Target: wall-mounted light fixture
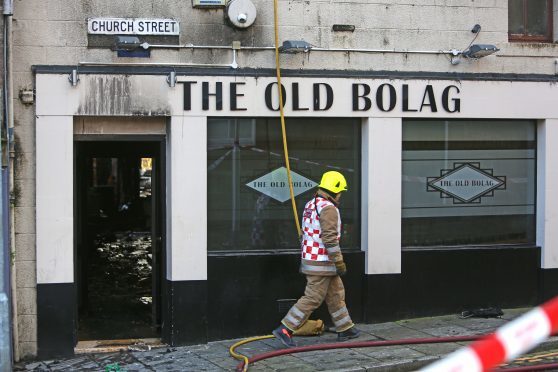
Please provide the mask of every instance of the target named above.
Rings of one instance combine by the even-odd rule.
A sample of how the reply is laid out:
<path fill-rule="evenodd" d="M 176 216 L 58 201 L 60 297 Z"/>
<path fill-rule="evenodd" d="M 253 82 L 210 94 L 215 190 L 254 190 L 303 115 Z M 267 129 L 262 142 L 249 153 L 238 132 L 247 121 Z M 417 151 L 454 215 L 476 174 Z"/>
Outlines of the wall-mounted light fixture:
<path fill-rule="evenodd" d="M 80 79 L 79 76 L 77 69 L 73 69 L 70 74 L 69 73 L 68 79 L 71 85 L 75 87 L 78 83 Z"/>
<path fill-rule="evenodd" d="M 291 54 L 303 52 L 308 52 L 312 49 L 312 45 L 302 40 L 285 40 L 287 41 L 283 41 L 282 46 L 278 48 L 280 53 L 293 53 Z"/>
<path fill-rule="evenodd" d="M 487 44 L 473 44 L 466 50 L 462 52 L 462 56 L 466 58 L 478 59 L 489 55 L 494 53 L 500 50 L 500 49 L 493 45 Z"/>
<path fill-rule="evenodd" d="M 171 71 L 167 77 L 167 79 L 166 79 L 169 86 L 169 87 L 174 88 L 176 85 L 177 80 L 176 73 L 175 71 Z"/>
<path fill-rule="evenodd" d="M 461 57 L 468 59 L 478 59 L 487 56 L 496 52 L 500 50 L 500 49 L 493 45 L 489 44 L 473 44 L 481 30 L 481 26 L 479 24 L 475 24 L 471 31 L 475 36 L 467 47 L 462 51 L 454 49 L 450 51 L 451 55 L 450 61 L 452 65 L 458 65 L 461 61 Z"/>
<path fill-rule="evenodd" d="M 117 50 L 126 51 L 131 51 L 135 50 L 140 47 L 141 43 L 138 37 L 136 36 L 123 36 L 119 35 L 115 37 L 115 39 L 113 49 L 119 51 Z"/>

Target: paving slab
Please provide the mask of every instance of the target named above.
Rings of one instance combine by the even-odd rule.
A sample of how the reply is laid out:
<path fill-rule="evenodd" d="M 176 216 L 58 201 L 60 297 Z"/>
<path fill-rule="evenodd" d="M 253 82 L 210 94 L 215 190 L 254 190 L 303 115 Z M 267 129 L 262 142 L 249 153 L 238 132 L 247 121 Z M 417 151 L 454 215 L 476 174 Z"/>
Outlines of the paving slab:
<path fill-rule="evenodd" d="M 269 367 L 275 371 L 294 371 L 292 370 L 301 371 L 316 371 L 315 367 L 311 364 L 307 363 L 295 356 L 291 355 L 287 355 L 265 360 L 265 365 Z M 253 365 L 258 366 L 260 362 L 258 362 Z"/>
<path fill-rule="evenodd" d="M 424 332 L 405 327 L 398 324 L 392 323 L 392 325 L 390 328 L 370 329 L 368 330 L 371 334 L 380 339 L 387 340 L 393 340 L 415 338 L 428 338 L 433 336 Z"/>
<path fill-rule="evenodd" d="M 473 330 L 483 331 L 486 333 L 497 328 L 510 321 L 503 318 L 490 318 L 486 319 L 480 318 L 460 318 L 456 317 L 455 319 L 451 321 L 452 324 Z"/>
<path fill-rule="evenodd" d="M 446 355 L 454 351 L 463 347 L 463 345 L 455 343 L 438 343 L 436 344 L 426 344 L 408 345 L 407 347 L 423 354 L 433 356 Z"/>
<path fill-rule="evenodd" d="M 421 331 L 421 330 L 439 327 L 444 327 L 453 324 L 452 319 L 447 317 L 428 317 L 426 318 L 421 318 L 405 320 L 394 322 L 394 323 L 404 327 Z"/>
<path fill-rule="evenodd" d="M 330 366 L 335 366 L 338 368 L 347 368 L 353 366 L 362 366 L 366 367 L 374 362 L 373 359 L 365 354 L 360 353 L 355 349 L 338 349 L 334 350 L 325 350 L 297 353 L 296 357 L 314 366 L 316 370 L 325 370 L 331 368 Z"/>
<path fill-rule="evenodd" d="M 415 371 L 425 366 L 434 362 L 440 358 L 430 356 L 426 356 L 416 359 L 405 359 L 392 362 L 385 362 L 371 367 L 367 369 L 367 371 L 378 372 L 404 372 Z"/>
<path fill-rule="evenodd" d="M 403 360 L 411 360 L 417 358 L 424 357 L 425 354 L 416 350 L 407 347 L 399 346 L 381 346 L 383 347 L 363 348 L 358 349 L 359 352 L 367 356 L 380 361 L 381 362 L 392 362 Z"/>
<path fill-rule="evenodd" d="M 447 337 L 466 336 L 470 336 L 475 334 L 472 330 L 460 326 L 454 325 L 448 325 L 443 327 L 431 328 L 424 329 L 421 331 L 431 336 L 440 337 Z"/>

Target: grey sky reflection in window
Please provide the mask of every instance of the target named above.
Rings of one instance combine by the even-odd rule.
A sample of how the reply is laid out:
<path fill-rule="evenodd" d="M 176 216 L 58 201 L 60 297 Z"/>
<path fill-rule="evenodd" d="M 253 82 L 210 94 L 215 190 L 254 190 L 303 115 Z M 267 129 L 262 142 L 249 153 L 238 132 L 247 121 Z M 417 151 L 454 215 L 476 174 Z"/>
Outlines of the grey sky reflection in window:
<path fill-rule="evenodd" d="M 274 250 L 300 250 L 290 201 L 283 193 L 289 188 L 285 181 L 284 159 L 280 124 L 277 118 L 209 118 L 208 126 L 208 249 L 212 251 Z M 338 170 L 344 174 L 349 184 L 349 191 L 343 196 L 340 207 L 343 220 L 344 236 L 342 242 L 343 248 L 360 248 L 360 119 L 312 118 L 287 118 L 287 133 L 291 166 L 295 188 L 297 209 L 300 215 L 304 205 L 313 194 L 323 172 L 330 170 Z"/>
<path fill-rule="evenodd" d="M 536 142 L 535 123 L 531 121 L 475 120 L 405 120 L 403 125 L 402 234 L 403 246 L 513 244 L 524 244 L 533 243 L 535 239 L 535 210 Z"/>

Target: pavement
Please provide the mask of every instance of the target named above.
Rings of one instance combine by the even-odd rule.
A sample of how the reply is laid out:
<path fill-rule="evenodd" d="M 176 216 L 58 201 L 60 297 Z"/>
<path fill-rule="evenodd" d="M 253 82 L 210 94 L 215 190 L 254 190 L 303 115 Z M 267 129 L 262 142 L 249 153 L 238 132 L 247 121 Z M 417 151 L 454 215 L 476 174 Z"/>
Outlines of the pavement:
<path fill-rule="evenodd" d="M 211 342 L 206 344 L 180 347 L 163 346 L 154 348 L 139 344 L 124 348 L 117 352 L 77 354 L 73 357 L 65 359 L 20 362 L 14 366 L 14 371 L 103 371 L 107 372 L 142 371 L 233 371 L 240 362 L 229 356 L 229 347 L 241 339 Z M 266 359 L 250 365 L 249 371 L 413 371 L 427 365 L 453 351 L 465 346 L 467 342 L 449 343 L 340 349 L 299 353 Z M 361 330 L 361 336 L 350 341 L 395 340 L 409 338 L 430 338 L 435 337 L 481 335 L 491 332 L 530 309 L 505 309 L 502 318 L 460 318 L 460 314 L 404 320 L 384 323 L 355 325 Z M 272 338 L 241 345 L 236 351 L 249 357 L 266 352 L 284 348 L 278 341 Z M 327 332 L 320 336 L 310 337 L 294 337 L 299 346 L 330 343 L 336 342 L 336 334 Z M 537 351 L 558 349 L 558 337 L 552 337 L 538 347 Z"/>

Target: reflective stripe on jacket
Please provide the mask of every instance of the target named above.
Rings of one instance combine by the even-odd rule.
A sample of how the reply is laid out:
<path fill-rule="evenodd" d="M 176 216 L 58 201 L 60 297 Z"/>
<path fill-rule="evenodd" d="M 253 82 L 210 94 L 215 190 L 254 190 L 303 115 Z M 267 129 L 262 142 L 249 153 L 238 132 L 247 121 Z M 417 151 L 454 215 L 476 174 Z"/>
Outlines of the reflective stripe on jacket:
<path fill-rule="evenodd" d="M 334 262 L 342 260 L 342 257 L 339 245 L 339 241 L 341 234 L 341 221 L 339 211 L 334 202 L 326 193 L 319 191 L 314 198 L 307 203 L 304 210 L 302 221 L 302 233 L 303 233 L 301 245 L 302 250 L 301 255 L 301 272 L 310 275 L 325 275 L 327 276 L 336 275 Z"/>

